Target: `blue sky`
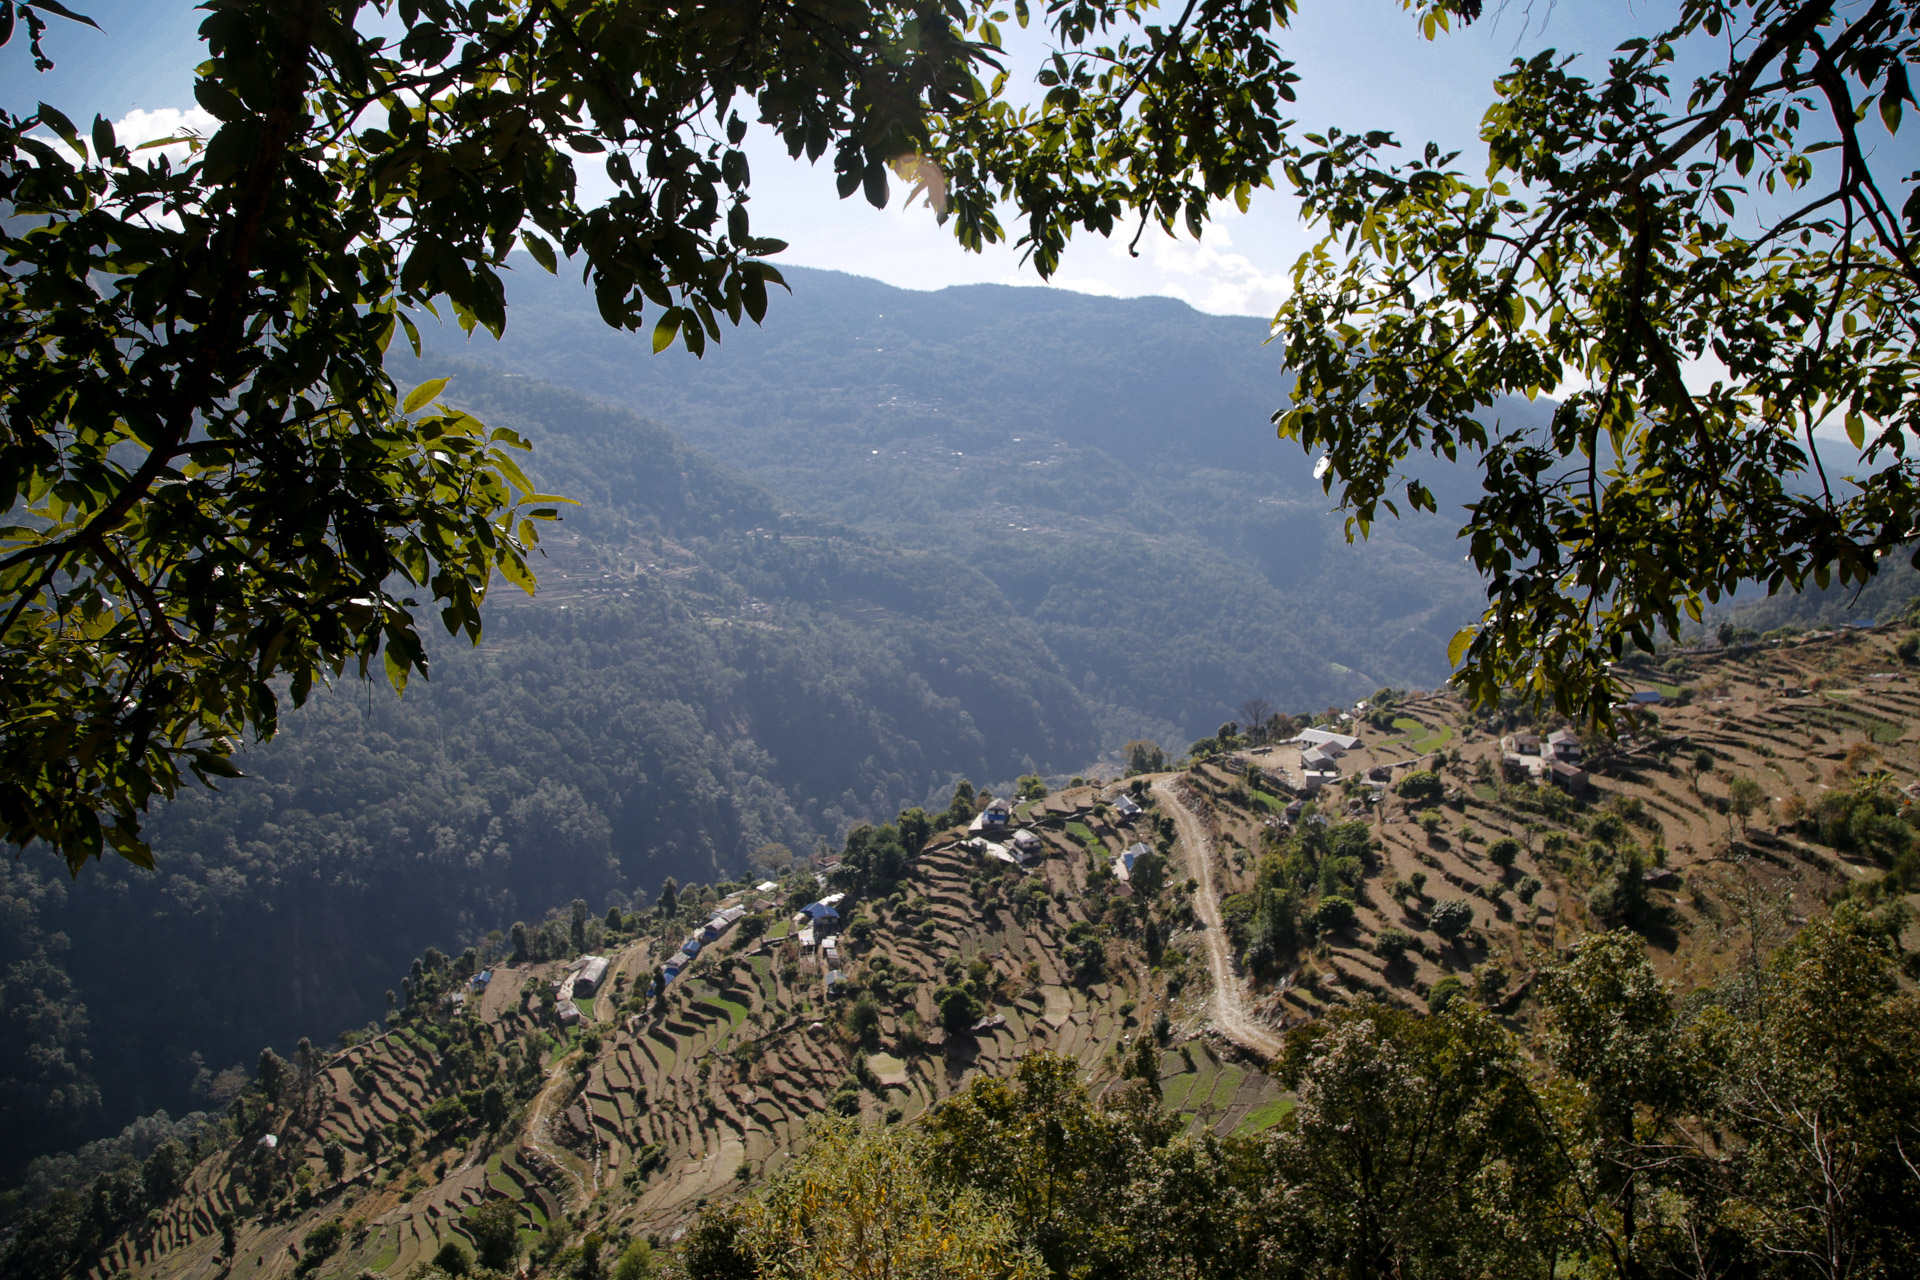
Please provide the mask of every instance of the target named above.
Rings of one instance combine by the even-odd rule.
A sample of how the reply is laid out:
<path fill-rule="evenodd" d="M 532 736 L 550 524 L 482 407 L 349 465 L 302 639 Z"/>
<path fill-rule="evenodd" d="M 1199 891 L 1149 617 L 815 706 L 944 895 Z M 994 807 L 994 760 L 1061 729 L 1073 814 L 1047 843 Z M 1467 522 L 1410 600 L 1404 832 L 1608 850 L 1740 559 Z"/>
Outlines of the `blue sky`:
<path fill-rule="evenodd" d="M 1304 76 L 1297 115 L 1303 127 L 1386 128 L 1414 144 L 1430 138 L 1473 155 L 1478 121 L 1490 97 L 1490 83 L 1512 57 L 1547 46 L 1604 52 L 1665 16 L 1670 3 L 1510 4 L 1494 18 L 1426 43 L 1396 0 L 1306 0 L 1285 45 Z M 201 14 L 179 0 L 73 0 L 73 7 L 97 19 L 105 34 L 54 19 L 50 34 L 56 70 L 36 76 L 21 37 L 0 51 L 0 103 L 18 111 L 44 99 L 84 125 L 96 113 L 157 137 L 192 106 L 191 71 L 203 55 L 195 34 Z M 750 141 L 756 231 L 789 241 L 786 262 L 853 272 L 905 287 L 933 288 L 962 283 L 1041 284 L 1005 247 L 974 256 L 959 249 L 922 206 L 874 211 L 859 197 L 843 202 L 834 195 L 831 171 L 791 161 L 763 137 Z M 1074 244 L 1054 284 L 1118 297 L 1164 293 L 1215 313 L 1270 316 L 1282 295 L 1287 269 L 1311 239 L 1283 194 L 1268 191 L 1245 216 L 1228 210 L 1198 242 L 1152 235 L 1132 259 L 1121 244 L 1090 238 Z"/>

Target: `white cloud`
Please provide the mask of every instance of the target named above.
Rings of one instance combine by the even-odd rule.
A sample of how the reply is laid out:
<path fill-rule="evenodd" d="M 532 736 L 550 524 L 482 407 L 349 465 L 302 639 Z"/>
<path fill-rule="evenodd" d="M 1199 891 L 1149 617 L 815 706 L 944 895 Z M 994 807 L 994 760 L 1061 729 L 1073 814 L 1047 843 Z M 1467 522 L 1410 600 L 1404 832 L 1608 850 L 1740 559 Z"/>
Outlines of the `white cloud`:
<path fill-rule="evenodd" d="M 208 136 L 219 127 L 219 121 L 205 110 L 197 106 L 189 109 L 165 108 L 153 110 L 136 109 L 113 123 L 118 140 L 124 145 L 133 146 L 165 138 L 182 136 L 190 133 Z"/>
<path fill-rule="evenodd" d="M 198 106 L 191 108 L 136 109 L 112 122 L 116 141 L 130 148 L 136 148 L 146 143 L 193 134 L 206 137 L 219 127 L 219 120 Z M 188 153 L 187 144 L 180 144 L 135 154 L 135 164 L 150 161 L 162 153 L 178 163 Z M 54 145 L 65 146 L 46 132 L 37 132 L 35 136 Z M 89 137 L 88 122 L 75 120 L 83 140 Z"/>

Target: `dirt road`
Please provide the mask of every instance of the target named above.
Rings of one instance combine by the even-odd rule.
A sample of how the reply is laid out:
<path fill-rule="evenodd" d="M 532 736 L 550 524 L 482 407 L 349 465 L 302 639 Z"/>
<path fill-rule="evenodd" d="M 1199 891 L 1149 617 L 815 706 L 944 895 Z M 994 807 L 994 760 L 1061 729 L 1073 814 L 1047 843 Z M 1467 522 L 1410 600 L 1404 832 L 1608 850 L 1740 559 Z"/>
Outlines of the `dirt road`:
<path fill-rule="evenodd" d="M 1153 790 L 1172 819 L 1189 874 L 1199 884 L 1194 895 L 1194 910 L 1203 924 L 1213 985 L 1210 1007 L 1211 1020 L 1223 1036 L 1267 1061 L 1275 1060 L 1282 1050 L 1282 1037 L 1250 1015 L 1245 984 L 1233 964 L 1228 937 L 1223 927 L 1213 873 L 1214 847 L 1204 825 L 1177 794 L 1174 778 L 1163 778 L 1153 783 Z"/>

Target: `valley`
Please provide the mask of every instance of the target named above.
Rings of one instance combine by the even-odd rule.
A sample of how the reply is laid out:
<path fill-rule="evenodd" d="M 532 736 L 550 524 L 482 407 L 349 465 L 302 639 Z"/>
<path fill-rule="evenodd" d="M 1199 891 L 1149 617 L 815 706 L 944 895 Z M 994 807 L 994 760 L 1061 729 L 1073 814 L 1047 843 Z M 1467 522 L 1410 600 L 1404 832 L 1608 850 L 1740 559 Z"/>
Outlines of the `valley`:
<path fill-rule="evenodd" d="M 1176 770 L 999 804 L 965 792 L 927 827 L 858 828 L 843 849 L 777 879 L 694 887 L 669 906 L 573 920 L 575 945 L 542 962 L 490 952 L 429 953 L 389 1031 L 320 1056 L 296 1082 L 249 1094 L 175 1193 L 91 1260 L 87 1275 L 414 1275 L 450 1242 L 484 1252 L 481 1206 L 504 1203 L 535 1270 L 574 1265 L 583 1241 L 673 1243 L 710 1214 L 777 1181 L 820 1115 L 905 1133 L 981 1079 L 1007 1076 L 1033 1053 L 1062 1054 L 1097 1097 L 1121 1098 L 1150 1063 L 1152 1092 L 1178 1132 L 1257 1142 L 1295 1105 L 1281 1069 L 1294 1041 L 1343 1009 L 1437 1010 L 1463 1000 L 1523 1033 L 1539 1016 L 1537 980 L 1583 940 L 1623 925 L 1643 939 L 1653 968 L 1683 993 L 1705 993 L 1844 900 L 1892 911 L 1911 985 L 1920 879 L 1911 839 L 1860 815 L 1906 815 L 1920 770 L 1920 672 L 1901 655 L 1909 631 L 1885 627 L 1783 637 L 1744 650 L 1677 652 L 1626 676 L 1651 697 L 1616 741 L 1560 734 L 1553 745 L 1580 763 L 1555 775 L 1525 718 L 1467 714 L 1450 696 L 1393 693 L 1287 741 L 1213 740 Z M 609 961 L 599 987 L 568 1017 L 564 990 L 589 946 Z"/>

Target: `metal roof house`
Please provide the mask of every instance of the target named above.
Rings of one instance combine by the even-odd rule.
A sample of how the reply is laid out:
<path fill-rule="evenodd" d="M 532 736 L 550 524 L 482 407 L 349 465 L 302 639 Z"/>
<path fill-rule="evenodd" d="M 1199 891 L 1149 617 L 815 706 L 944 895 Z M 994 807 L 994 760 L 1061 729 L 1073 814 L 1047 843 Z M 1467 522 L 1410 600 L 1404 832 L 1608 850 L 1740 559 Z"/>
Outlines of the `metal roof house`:
<path fill-rule="evenodd" d="M 577 996 L 592 996 L 604 980 L 608 969 L 608 962 L 604 957 L 596 956 L 585 956 L 572 985 L 573 994 Z"/>
<path fill-rule="evenodd" d="M 1130 882 L 1131 871 L 1139 859 L 1152 852 L 1144 842 L 1136 842 L 1115 858 L 1113 865 L 1113 872 L 1116 878 L 1124 882 Z"/>
<path fill-rule="evenodd" d="M 1326 730 L 1309 728 L 1301 731 L 1293 740 L 1294 743 L 1311 747 L 1318 747 L 1336 756 L 1356 749 L 1362 744 L 1358 737 L 1341 734 Z"/>
<path fill-rule="evenodd" d="M 994 798 L 988 798 L 970 826 L 970 830 L 975 831 L 1006 827 L 1011 824 L 1013 817 L 1011 802 Z"/>

